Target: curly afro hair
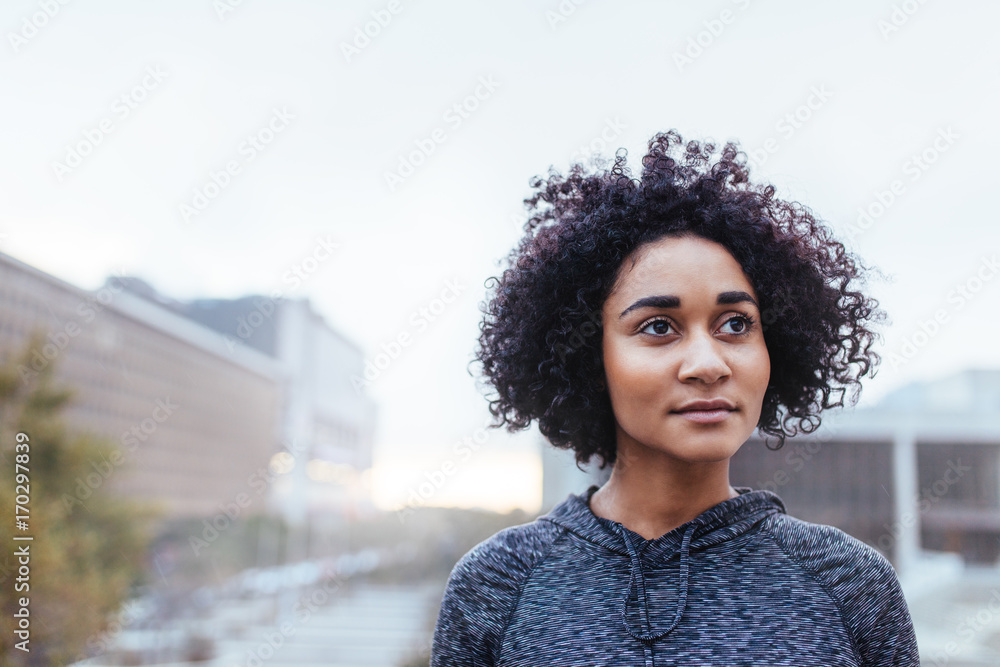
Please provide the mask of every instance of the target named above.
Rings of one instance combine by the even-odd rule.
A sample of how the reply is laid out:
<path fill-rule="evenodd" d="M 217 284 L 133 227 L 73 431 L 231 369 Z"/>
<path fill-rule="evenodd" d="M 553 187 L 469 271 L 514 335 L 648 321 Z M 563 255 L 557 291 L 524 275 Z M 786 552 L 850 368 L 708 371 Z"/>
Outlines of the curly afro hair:
<path fill-rule="evenodd" d="M 520 431 L 537 418 L 540 431 L 555 447 L 573 449 L 579 466 L 598 455 L 602 469 L 616 460 L 615 419 L 606 387 L 602 354 L 601 311 L 624 261 L 638 247 L 666 236 L 692 234 L 720 243 L 732 254 L 757 292 L 771 371 L 757 430 L 777 437 L 776 450 L 787 436 L 815 431 L 821 410 L 842 406 L 846 388 L 853 387 L 851 403 L 857 403 L 863 375 L 874 375 L 881 358 L 870 348 L 878 337 L 869 324 L 885 318 L 876 300 L 854 289 L 867 270 L 803 204 L 776 199 L 773 185 L 751 185 L 746 155 L 733 142 L 726 143 L 719 156 L 711 140 L 685 142 L 675 130 L 653 136 L 643 159 L 641 176 L 635 180 L 626 164 L 627 151 L 619 148 L 610 171 L 599 161 L 592 174 L 580 163 L 573 163 L 565 177 L 550 167 L 547 179 L 537 176 L 529 181 L 534 194 L 523 200 L 530 216 L 524 227 L 525 235 L 507 258 L 509 268 L 486 283 L 496 291 L 484 305 L 476 358 L 497 395 L 489 400 L 495 426 Z"/>

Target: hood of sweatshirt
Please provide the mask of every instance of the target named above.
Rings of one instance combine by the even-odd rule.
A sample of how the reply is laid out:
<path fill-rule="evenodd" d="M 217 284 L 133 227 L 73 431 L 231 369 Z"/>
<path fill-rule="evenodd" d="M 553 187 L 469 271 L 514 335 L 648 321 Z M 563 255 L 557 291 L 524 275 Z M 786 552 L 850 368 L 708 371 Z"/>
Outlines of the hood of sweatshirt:
<path fill-rule="evenodd" d="M 622 595 L 621 618 L 627 632 L 640 641 L 653 641 L 671 632 L 681 620 L 687 603 L 688 581 L 698 574 L 690 569 L 691 553 L 710 548 L 739 536 L 771 514 L 786 512 L 784 504 L 776 494 L 766 490 L 755 490 L 745 487 L 734 487 L 739 495 L 715 505 L 690 521 L 657 538 L 648 540 L 621 524 L 595 515 L 589 507 L 590 497 L 600 488 L 594 484 L 583 494 L 571 495 L 541 519 L 555 523 L 583 539 L 630 559 L 630 580 Z M 672 596 L 672 613 L 650 613 L 650 600 L 647 594 L 647 579 L 668 568 L 672 571 L 678 566 L 671 561 L 679 559 L 679 579 L 676 583 L 677 596 Z"/>

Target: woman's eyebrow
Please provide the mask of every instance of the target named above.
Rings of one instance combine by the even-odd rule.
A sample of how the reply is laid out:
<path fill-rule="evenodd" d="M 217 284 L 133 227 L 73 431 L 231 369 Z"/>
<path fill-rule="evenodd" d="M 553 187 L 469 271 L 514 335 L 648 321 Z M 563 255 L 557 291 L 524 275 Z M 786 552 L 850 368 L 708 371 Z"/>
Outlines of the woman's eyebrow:
<path fill-rule="evenodd" d="M 667 308 L 674 308 L 679 307 L 681 302 L 679 297 L 672 295 L 659 295 L 640 298 L 623 311 L 619 317 L 620 319 L 633 310 L 644 307 Z M 748 302 L 752 303 L 759 308 L 758 304 L 747 292 L 740 290 L 721 292 L 717 298 L 717 305 L 729 305 L 744 302 Z"/>
<path fill-rule="evenodd" d="M 718 305 L 729 305 L 744 302 L 748 302 L 759 308 L 759 306 L 752 296 L 746 292 L 741 290 L 723 292 L 718 295 L 717 302 Z"/>

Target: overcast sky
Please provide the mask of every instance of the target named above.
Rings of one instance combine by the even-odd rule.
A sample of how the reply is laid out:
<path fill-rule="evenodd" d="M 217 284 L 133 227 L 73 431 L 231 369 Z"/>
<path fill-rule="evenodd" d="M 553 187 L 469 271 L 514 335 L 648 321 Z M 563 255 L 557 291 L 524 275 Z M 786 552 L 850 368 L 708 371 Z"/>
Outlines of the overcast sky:
<path fill-rule="evenodd" d="M 1000 7 L 986 2 L 727 0 L 708 2 L 514 1 L 488 4 L 440 0 L 320 3 L 268 0 L 184 0 L 165 2 L 10 0 L 1 9 L 0 250 L 84 288 L 97 288 L 110 273 L 138 275 L 172 298 L 233 297 L 260 292 L 309 297 L 330 323 L 373 357 L 402 333 L 409 343 L 368 389 L 380 406 L 377 454 L 384 488 L 405 489 L 452 459 L 462 467 L 436 501 L 537 504 L 536 440 L 494 433 L 469 461 L 458 461 L 453 443 L 477 435 L 489 414 L 468 370 L 486 281 L 519 237 L 518 220 L 531 175 L 564 169 L 588 147 L 608 155 L 625 146 L 636 167 L 652 134 L 675 127 L 686 138 L 736 140 L 756 158 L 755 177 L 776 183 L 781 197 L 802 201 L 853 241 L 851 247 L 888 277 L 872 288 L 892 317 L 883 351 L 889 360 L 865 389 L 864 403 L 913 380 L 935 378 L 969 367 L 1000 368 L 1000 267 L 1000 226 L 992 204 L 1000 55 L 995 37 Z M 431 321 L 418 313 L 446 292 L 451 302 Z M 320 240 L 338 245 L 331 255 L 317 250 Z"/>

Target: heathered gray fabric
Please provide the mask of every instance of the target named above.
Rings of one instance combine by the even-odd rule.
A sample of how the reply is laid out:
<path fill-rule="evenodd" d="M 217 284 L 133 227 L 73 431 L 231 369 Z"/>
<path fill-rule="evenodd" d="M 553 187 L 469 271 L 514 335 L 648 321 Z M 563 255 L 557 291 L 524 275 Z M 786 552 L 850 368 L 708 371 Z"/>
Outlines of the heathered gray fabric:
<path fill-rule="evenodd" d="M 877 551 L 836 528 L 801 521 L 787 515 L 780 497 L 768 491 L 738 487 L 739 496 L 716 505 L 689 522 L 656 539 L 647 540 L 618 523 L 593 515 L 588 501 L 598 487 L 593 485 L 585 494 L 571 495 L 542 518 L 503 530 L 473 548 L 455 565 L 447 585 L 433 639 L 431 667 L 460 666 L 588 667 L 605 666 L 655 667 L 705 665 L 745 666 L 919 666 L 918 649 L 908 609 L 891 564 Z"/>

